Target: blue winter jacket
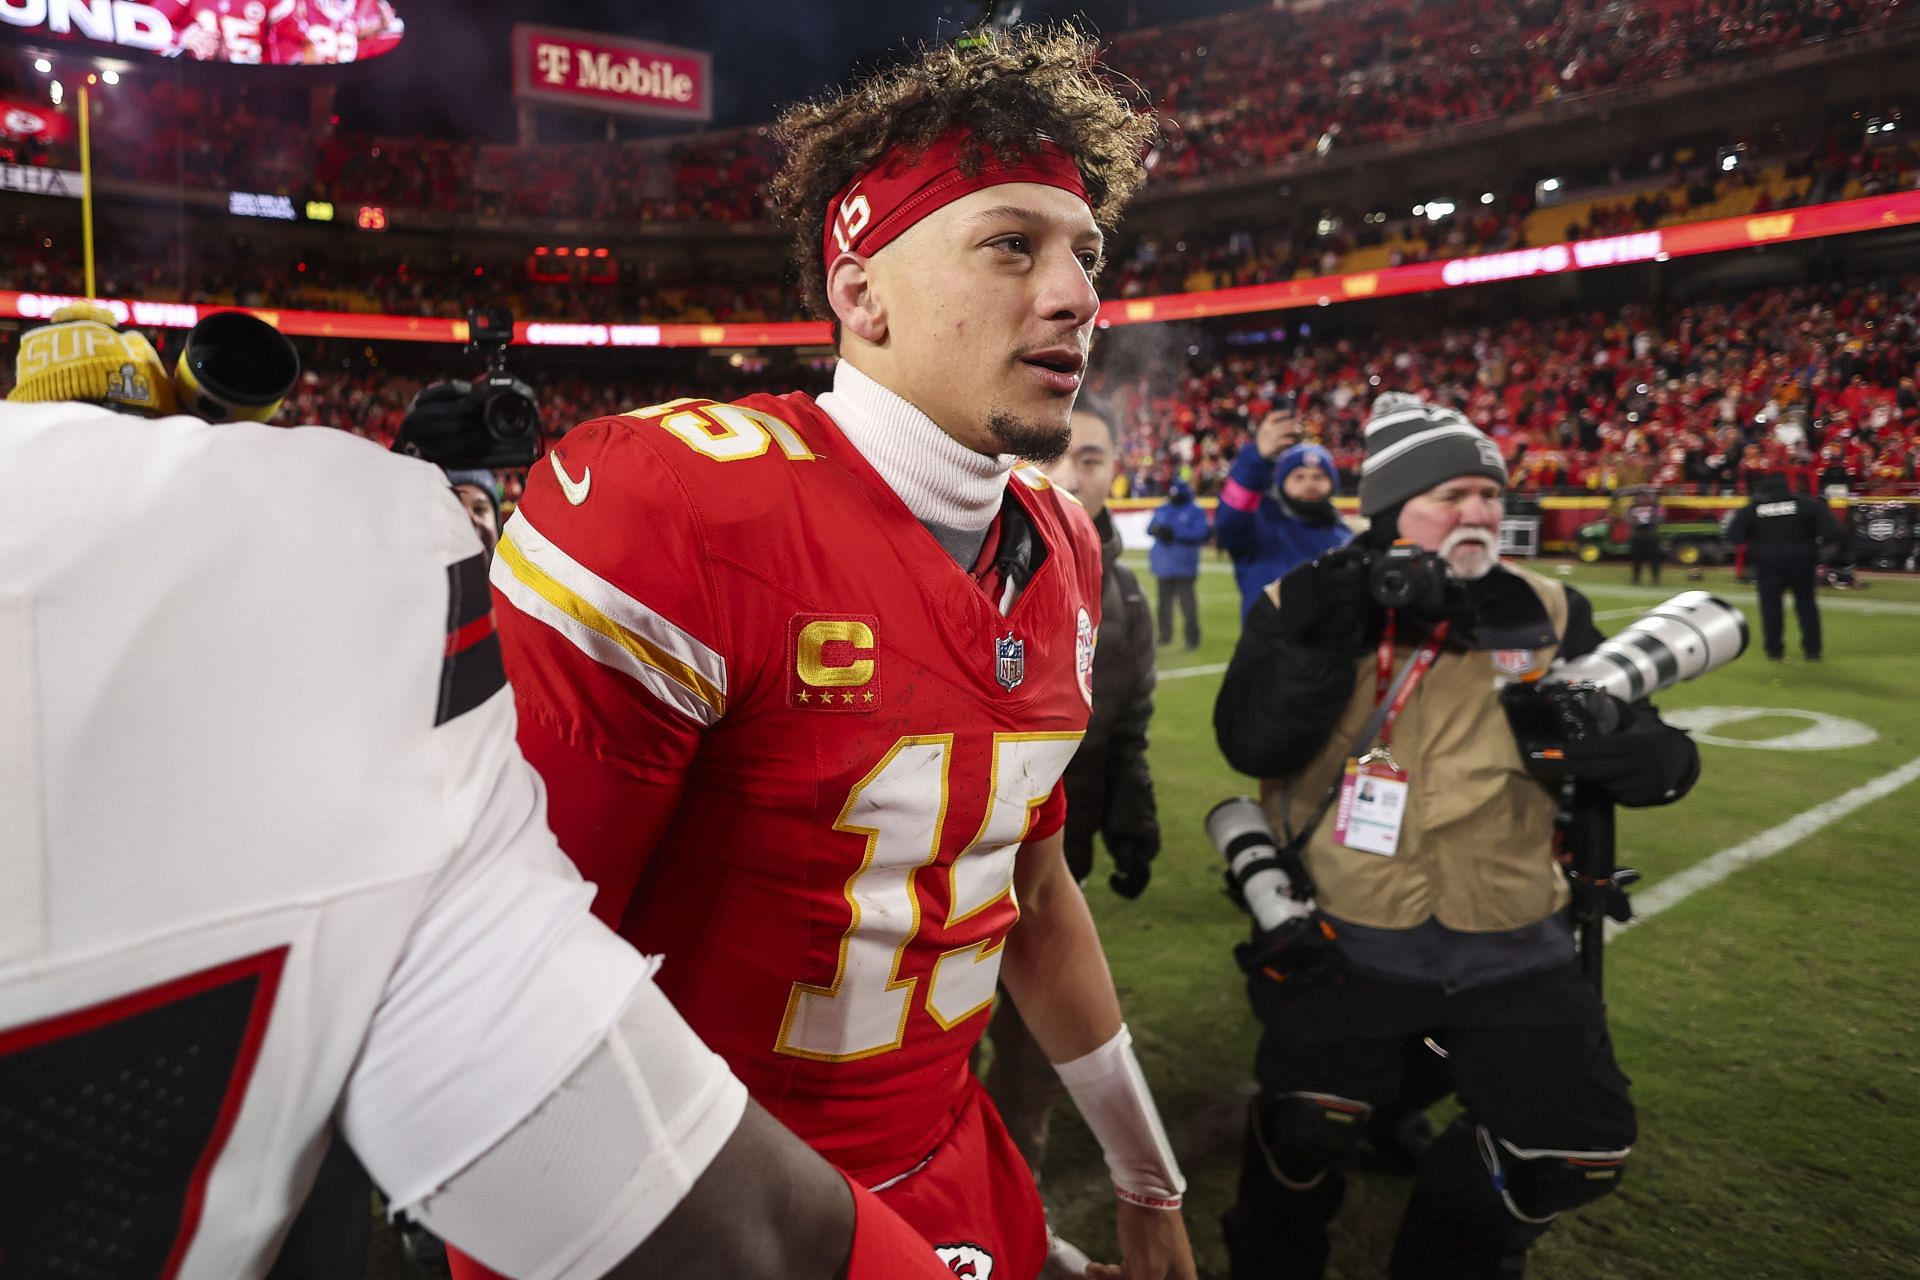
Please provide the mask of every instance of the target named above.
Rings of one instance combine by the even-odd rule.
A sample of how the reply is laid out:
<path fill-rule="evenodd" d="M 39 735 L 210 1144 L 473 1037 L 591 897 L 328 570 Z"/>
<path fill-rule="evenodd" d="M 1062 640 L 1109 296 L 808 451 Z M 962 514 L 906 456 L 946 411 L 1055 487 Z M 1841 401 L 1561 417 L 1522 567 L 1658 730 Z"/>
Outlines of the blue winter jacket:
<path fill-rule="evenodd" d="M 1210 531 L 1207 513 L 1195 503 L 1191 489 L 1185 481 L 1175 481 L 1170 489 L 1168 500 L 1155 511 L 1149 522 L 1148 533 L 1156 539 L 1149 553 L 1149 570 L 1157 578 L 1194 578 L 1198 576 L 1201 548 L 1209 538 Z"/>
<path fill-rule="evenodd" d="M 1351 540 L 1353 534 L 1338 520 L 1327 526 L 1310 525 L 1294 517 L 1274 496 L 1276 460 L 1262 458 L 1254 444 L 1246 444 L 1235 459 L 1215 517 L 1215 541 L 1231 557 L 1242 598 L 1243 620 L 1264 588 L 1299 565 Z M 1320 451 L 1318 446 L 1296 446 L 1281 457 L 1294 465 L 1301 465 L 1301 454 Z M 1338 483 L 1329 459 L 1323 464 Z"/>

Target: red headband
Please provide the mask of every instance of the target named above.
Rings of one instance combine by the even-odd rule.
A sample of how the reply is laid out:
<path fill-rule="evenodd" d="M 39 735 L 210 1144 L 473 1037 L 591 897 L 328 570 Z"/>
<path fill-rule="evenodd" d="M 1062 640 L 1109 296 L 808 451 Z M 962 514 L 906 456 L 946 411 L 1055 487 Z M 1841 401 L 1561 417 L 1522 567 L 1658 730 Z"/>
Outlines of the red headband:
<path fill-rule="evenodd" d="M 971 133 L 958 127 L 930 143 L 916 159 L 906 143 L 892 148 L 873 166 L 859 173 L 830 203 L 823 238 L 824 265 L 829 268 L 842 253 L 875 254 L 923 218 L 974 191 L 1009 183 L 1036 183 L 1066 190 L 1091 205 L 1078 165 L 1058 144 L 1042 138 L 1037 150 L 1008 163 L 988 150 L 977 173 L 968 177 L 958 167 Z"/>

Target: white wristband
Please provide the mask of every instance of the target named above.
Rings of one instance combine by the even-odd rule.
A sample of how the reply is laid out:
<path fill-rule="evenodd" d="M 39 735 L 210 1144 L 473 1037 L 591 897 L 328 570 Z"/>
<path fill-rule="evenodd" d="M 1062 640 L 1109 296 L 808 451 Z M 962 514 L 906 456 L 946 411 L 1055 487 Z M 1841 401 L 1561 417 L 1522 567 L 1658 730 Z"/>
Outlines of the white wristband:
<path fill-rule="evenodd" d="M 1132 1046 L 1131 1034 L 1124 1024 L 1112 1039 L 1088 1054 L 1054 1067 L 1102 1149 L 1119 1198 L 1144 1207 L 1173 1210 L 1179 1208 L 1186 1187 Z"/>

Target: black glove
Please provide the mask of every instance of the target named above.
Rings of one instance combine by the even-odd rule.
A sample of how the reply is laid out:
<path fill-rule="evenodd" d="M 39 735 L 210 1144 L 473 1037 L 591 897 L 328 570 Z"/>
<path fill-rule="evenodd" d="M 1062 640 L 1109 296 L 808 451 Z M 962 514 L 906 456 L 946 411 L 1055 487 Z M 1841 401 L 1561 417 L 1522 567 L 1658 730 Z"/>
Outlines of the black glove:
<path fill-rule="evenodd" d="M 1341 959 L 1332 927 L 1316 911 L 1313 915 L 1293 918 L 1271 932 L 1263 932 L 1256 923 L 1251 941 L 1236 945 L 1234 957 L 1248 976 L 1248 994 L 1257 1015 L 1264 1021 L 1284 1010 L 1286 1004 L 1303 991 L 1334 977 Z"/>
<path fill-rule="evenodd" d="M 1279 629 L 1286 639 L 1306 646 L 1342 649 L 1354 648 L 1367 631 L 1377 611 L 1369 594 L 1364 550 L 1350 543 L 1288 573 L 1280 580 Z"/>
<path fill-rule="evenodd" d="M 1568 697 L 1551 687 L 1542 695 L 1550 699 L 1562 732 L 1547 734 L 1516 721 L 1518 745 L 1529 770 L 1552 780 L 1571 778 L 1599 785 L 1621 806 L 1636 808 L 1669 803 L 1687 794 L 1699 776 L 1698 748 L 1686 733 L 1661 722 L 1652 710 L 1594 690 Z M 1503 700 L 1512 701 L 1521 696 L 1503 692 Z"/>
<path fill-rule="evenodd" d="M 1138 898 L 1151 881 L 1151 865 L 1159 850 L 1158 838 L 1116 837 L 1109 834 L 1104 840 L 1115 865 L 1115 872 L 1109 876 L 1109 883 L 1114 892 L 1129 900 Z"/>
<path fill-rule="evenodd" d="M 1170 542 L 1174 540 L 1175 536 L 1174 530 L 1169 526 L 1157 526 L 1150 531 L 1157 541 Z"/>

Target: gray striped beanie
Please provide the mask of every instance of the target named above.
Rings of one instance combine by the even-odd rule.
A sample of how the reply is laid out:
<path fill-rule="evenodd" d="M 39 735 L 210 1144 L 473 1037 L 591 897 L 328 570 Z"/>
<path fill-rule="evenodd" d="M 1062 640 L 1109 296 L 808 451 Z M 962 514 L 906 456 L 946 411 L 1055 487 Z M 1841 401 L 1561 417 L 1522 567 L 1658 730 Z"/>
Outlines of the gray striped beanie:
<path fill-rule="evenodd" d="M 1484 476 L 1505 485 L 1509 476 L 1497 444 L 1453 409 L 1427 403 L 1407 393 L 1387 392 L 1376 398 L 1364 434 L 1365 455 L 1359 486 L 1360 513 L 1370 518 L 1442 483 L 1463 476 Z"/>

